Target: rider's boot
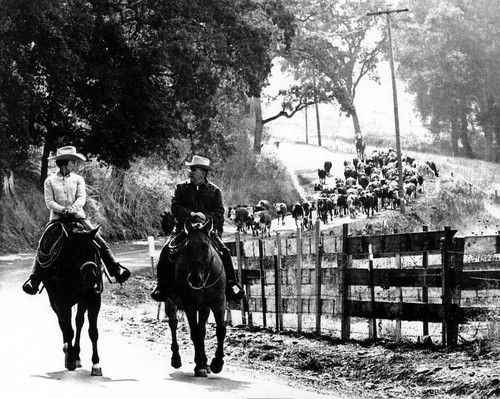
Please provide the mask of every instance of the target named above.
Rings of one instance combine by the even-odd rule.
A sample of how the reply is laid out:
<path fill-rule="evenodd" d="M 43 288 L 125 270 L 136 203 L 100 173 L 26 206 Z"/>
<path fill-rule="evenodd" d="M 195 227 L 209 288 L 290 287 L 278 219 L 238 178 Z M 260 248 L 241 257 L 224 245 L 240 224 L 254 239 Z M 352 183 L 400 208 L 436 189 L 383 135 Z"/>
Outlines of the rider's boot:
<path fill-rule="evenodd" d="M 35 295 L 39 290 L 39 286 L 41 282 L 41 278 L 39 276 L 40 271 L 39 270 L 41 267 L 38 262 L 36 258 L 35 258 L 32 270 L 32 273 L 29 278 L 22 286 L 23 291 L 28 294 L 31 295 Z"/>
<path fill-rule="evenodd" d="M 236 278 L 229 249 L 224 245 L 223 245 L 221 249 L 222 254 L 221 255 L 223 263 L 226 276 L 226 296 L 227 300 L 232 301 L 239 302 L 245 295 L 243 288 L 239 283 Z"/>
<path fill-rule="evenodd" d="M 155 289 L 150 294 L 152 299 L 159 302 L 163 302 L 167 300 L 173 291 L 174 274 L 175 274 L 174 264 L 169 259 L 169 248 L 167 243 L 162 249 L 157 265 L 157 285 Z"/>
<path fill-rule="evenodd" d="M 99 252 L 106 268 L 111 276 L 115 278 L 116 282 L 120 283 L 124 283 L 130 276 L 130 270 L 117 262 L 114 256 L 109 247 L 100 246 Z"/>
<path fill-rule="evenodd" d="M 95 234 L 94 240 L 99 248 L 99 253 L 106 268 L 110 275 L 115 278 L 116 282 L 123 283 L 129 278 L 131 274 L 129 269 L 119 264 L 114 256 L 107 243 L 100 234 Z"/>

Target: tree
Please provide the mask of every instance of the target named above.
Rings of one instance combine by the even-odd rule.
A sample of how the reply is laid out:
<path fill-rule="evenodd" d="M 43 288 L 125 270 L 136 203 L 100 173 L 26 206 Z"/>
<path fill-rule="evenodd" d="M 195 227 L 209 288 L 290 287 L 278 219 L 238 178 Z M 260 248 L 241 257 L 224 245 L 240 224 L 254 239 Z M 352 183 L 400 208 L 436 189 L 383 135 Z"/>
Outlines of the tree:
<path fill-rule="evenodd" d="M 449 131 L 452 155 L 462 155 L 472 158 L 476 156 L 471 143 L 471 132 L 475 131 L 475 125 L 481 125 L 485 136 L 486 159 L 492 159 L 493 138 L 498 134 L 498 90 L 500 86 L 500 73 L 498 69 L 499 50 L 496 44 L 500 29 L 498 4 L 492 0 L 471 1 L 467 0 L 452 0 L 445 2 L 429 0 L 411 3 L 411 17 L 399 32 L 401 36 L 401 51 L 398 57 L 401 63 L 400 74 L 408 83 L 408 87 L 416 96 L 416 105 L 423 119 L 437 136 Z"/>
<path fill-rule="evenodd" d="M 155 0 L 60 1 L 52 0 L 5 0 L 1 16 L 3 24 L 0 47 L 3 57 L 0 66 L 0 117 L 7 121 L 0 136 L 10 150 L 2 162 L 5 168 L 14 168 L 16 161 L 24 162 L 30 146 L 43 147 L 41 180 L 46 177 L 48 154 L 62 144 L 74 144 L 86 155 L 95 156 L 104 163 L 126 168 L 134 157 L 156 152 L 172 156 L 174 164 L 181 155 L 175 145 L 181 141 L 189 143 L 191 151 L 210 153 L 215 148 L 228 151 L 223 132 L 215 123 L 218 109 L 216 101 L 224 90 L 252 94 L 262 84 L 270 67 L 268 53 L 278 30 L 272 18 L 280 23 L 282 4 L 276 0 L 256 1 L 234 0 L 159 2 Z M 234 79 L 241 83 L 230 87 Z"/>
<path fill-rule="evenodd" d="M 296 0 L 293 5 L 299 24 L 299 28 L 290 53 L 287 57 L 289 68 L 295 71 L 296 78 L 305 83 L 310 82 L 313 70 L 319 82 L 329 82 L 331 90 L 329 97 L 336 100 L 347 116 L 352 116 L 354 132 L 360 132 L 361 128 L 358 114 L 355 105 L 356 90 L 361 80 L 366 76 L 377 81 L 376 65 L 383 53 L 385 36 L 384 30 L 372 20 L 364 17 L 367 12 L 382 6 L 383 1 L 360 1 L 356 2 L 319 0 L 311 1 Z"/>

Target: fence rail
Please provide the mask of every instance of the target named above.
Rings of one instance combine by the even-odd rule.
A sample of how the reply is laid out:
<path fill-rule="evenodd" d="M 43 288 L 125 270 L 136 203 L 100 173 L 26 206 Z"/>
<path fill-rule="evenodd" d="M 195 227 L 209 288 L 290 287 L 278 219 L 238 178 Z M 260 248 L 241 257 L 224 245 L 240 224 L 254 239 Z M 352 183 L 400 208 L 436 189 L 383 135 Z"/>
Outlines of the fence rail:
<path fill-rule="evenodd" d="M 296 316 L 296 329 L 302 332 L 304 316 L 314 316 L 314 330 L 320 335 L 326 319 L 337 319 L 340 323 L 340 338 L 345 340 L 351 337 L 351 319 L 356 318 L 368 319 L 369 337 L 377 338 L 377 320 L 396 320 L 396 338 L 401 340 L 401 321 L 423 322 L 422 335 L 428 335 L 430 323 L 441 323 L 442 345 L 452 345 L 457 343 L 459 325 L 484 318 L 491 308 L 485 300 L 476 300 L 481 292 L 481 298 L 498 298 L 500 288 L 500 236 L 455 237 L 456 231 L 447 227 L 441 231 L 428 231 L 425 225 L 422 232 L 367 236 L 349 236 L 347 223 L 343 227 L 343 236 L 321 236 L 318 222 L 313 236 L 303 237 L 299 229 L 296 238 L 283 239 L 278 232 L 274 239 L 243 242 L 238 232 L 234 242 L 227 243 L 237 260 L 238 270 L 247 293 L 242 309 L 242 322 L 252 324 L 257 312 L 260 316 L 264 327 L 273 315 L 277 330 L 284 329 L 284 317 Z"/>

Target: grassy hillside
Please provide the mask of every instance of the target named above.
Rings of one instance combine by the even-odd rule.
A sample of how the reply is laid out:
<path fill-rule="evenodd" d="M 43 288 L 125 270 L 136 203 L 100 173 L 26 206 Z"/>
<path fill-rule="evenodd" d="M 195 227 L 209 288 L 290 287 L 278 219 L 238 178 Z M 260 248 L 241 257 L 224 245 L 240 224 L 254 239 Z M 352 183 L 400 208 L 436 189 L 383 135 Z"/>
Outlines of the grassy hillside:
<path fill-rule="evenodd" d="M 170 203 L 176 183 L 187 178 L 186 172 L 169 170 L 164 161 L 158 158 L 138 159 L 128 171 L 105 168 L 94 162 L 89 162 L 79 166 L 76 172 L 84 176 L 87 183 L 87 202 L 85 210 L 89 219 L 96 225 L 101 225 L 101 233 L 110 241 L 118 241 L 136 239 L 144 239 L 150 235 L 157 236 L 162 234 L 160 212 L 170 208 Z M 216 171 L 211 174 L 210 179 L 222 189 L 225 207 L 232 206 L 241 203 L 256 203 L 261 199 L 267 199 L 273 202 L 284 201 L 291 203 L 298 200 L 299 196 L 285 167 L 277 158 L 268 155 L 256 156 L 252 153 L 249 141 L 242 138 L 238 155 L 228 161 L 223 165 L 216 165 Z M 48 220 L 48 214 L 43 197 L 43 191 L 38 187 L 39 175 L 36 169 L 38 165 L 34 162 L 32 171 L 14 174 L 14 195 L 3 196 L 0 201 L 0 253 L 9 253 L 34 250 Z"/>

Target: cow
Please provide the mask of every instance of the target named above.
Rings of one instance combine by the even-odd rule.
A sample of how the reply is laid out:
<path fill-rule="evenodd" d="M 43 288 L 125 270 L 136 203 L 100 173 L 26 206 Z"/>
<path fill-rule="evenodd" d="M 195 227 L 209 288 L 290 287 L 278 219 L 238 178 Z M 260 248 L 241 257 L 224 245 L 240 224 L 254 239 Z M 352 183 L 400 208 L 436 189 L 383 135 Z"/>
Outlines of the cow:
<path fill-rule="evenodd" d="M 162 229 L 165 235 L 165 236 L 169 236 L 172 232 L 175 226 L 175 219 L 173 215 L 169 212 L 165 211 L 160 214 L 161 219 L 161 223 Z"/>
<path fill-rule="evenodd" d="M 328 197 L 326 197 L 318 199 L 318 206 L 317 210 L 318 216 L 325 224 L 328 223 L 328 215 L 330 215 L 330 220 L 333 220 L 333 208 L 334 208 L 332 199 Z"/>
<path fill-rule="evenodd" d="M 303 226 L 305 230 L 311 230 L 315 227 L 314 226 L 311 215 L 304 215 L 303 222 Z"/>
<path fill-rule="evenodd" d="M 367 215 L 367 217 L 370 217 L 370 209 L 371 211 L 371 216 L 374 216 L 374 212 L 377 211 L 378 213 L 378 200 L 375 194 L 373 193 L 368 192 L 364 192 L 359 196 L 360 201 L 363 206 L 364 210 Z"/>
<path fill-rule="evenodd" d="M 280 217 L 283 225 L 285 225 L 285 221 L 284 219 L 287 213 L 287 205 L 284 203 L 277 203 L 275 206 L 276 211 L 277 215 L 277 222 L 279 226 Z"/>
<path fill-rule="evenodd" d="M 241 206 L 234 209 L 234 221 L 237 227 L 237 231 L 244 233 L 242 234 L 247 234 L 247 230 L 248 222 L 250 218 L 250 212 L 248 208 L 246 207 Z"/>
<path fill-rule="evenodd" d="M 327 176 L 330 176 L 330 172 L 332 167 L 332 162 L 328 161 L 325 161 L 324 164 L 324 169 L 326 173 Z"/>
<path fill-rule="evenodd" d="M 266 211 L 270 211 L 271 207 L 271 205 L 269 201 L 267 200 L 260 200 L 256 206 L 254 207 L 254 211 L 256 212 L 265 210 Z"/>
<path fill-rule="evenodd" d="M 369 179 L 366 174 L 359 174 L 358 177 L 358 183 L 365 191 L 369 183 Z"/>
<path fill-rule="evenodd" d="M 271 233 L 271 216 L 269 212 L 267 211 L 259 211 L 254 214 L 254 226 L 257 225 L 260 232 L 262 238 L 271 236 L 270 231 Z"/>
<path fill-rule="evenodd" d="M 304 210 L 303 206 L 299 203 L 297 202 L 292 208 L 292 217 L 294 218 L 296 227 L 300 227 L 302 231 L 303 227 L 303 226 L 302 222 L 304 217 Z"/>
<path fill-rule="evenodd" d="M 426 161 L 426 162 L 432 170 L 434 173 L 435 177 L 439 177 L 439 173 L 438 169 L 436 165 L 433 161 Z"/>
<path fill-rule="evenodd" d="M 326 184 L 326 180 L 327 174 L 325 170 L 323 169 L 318 169 L 318 173 L 319 181 L 320 184 Z"/>

